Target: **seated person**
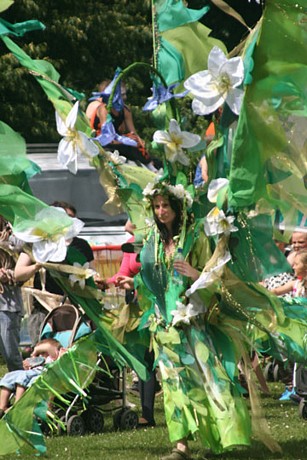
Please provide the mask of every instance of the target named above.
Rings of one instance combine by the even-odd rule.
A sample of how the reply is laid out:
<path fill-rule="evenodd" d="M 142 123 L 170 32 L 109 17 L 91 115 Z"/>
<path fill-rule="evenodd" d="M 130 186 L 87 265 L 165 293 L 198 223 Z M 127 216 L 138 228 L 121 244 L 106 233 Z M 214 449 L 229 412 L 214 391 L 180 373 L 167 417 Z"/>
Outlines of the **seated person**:
<path fill-rule="evenodd" d="M 121 82 L 121 92 L 122 104 L 111 109 L 112 123 L 107 123 L 108 110 L 107 109 L 107 104 L 109 97 L 111 82 L 110 80 L 103 80 L 98 88 L 99 92 L 95 93 L 94 100 L 90 99 L 91 101 L 86 110 L 86 114 L 90 121 L 90 125 L 95 132 L 101 145 L 108 150 L 117 151 L 128 160 L 142 163 L 149 169 L 156 172 L 157 170 L 150 155 L 146 149 L 144 141 L 137 135 L 131 110 L 125 103 L 127 93 L 125 84 Z"/>
<path fill-rule="evenodd" d="M 11 395 L 15 392 L 15 403 L 19 400 L 27 389 L 33 384 L 36 379 L 42 372 L 44 368 L 44 365 L 48 364 L 56 360 L 65 350 L 57 340 L 49 338 L 37 343 L 31 356 L 31 358 L 26 359 L 23 363 L 24 369 L 8 372 L 0 381 L 1 392 L 0 393 L 0 419 L 4 416 L 5 412 L 9 409 L 9 403 Z"/>
<path fill-rule="evenodd" d="M 297 252 L 304 249 L 307 249 L 307 231 L 304 232 L 302 228 L 302 231 L 297 231 L 293 232 L 291 239 L 291 243 L 292 249 L 288 256 L 287 255 L 287 259 L 290 265 L 293 266 L 294 259 Z"/>

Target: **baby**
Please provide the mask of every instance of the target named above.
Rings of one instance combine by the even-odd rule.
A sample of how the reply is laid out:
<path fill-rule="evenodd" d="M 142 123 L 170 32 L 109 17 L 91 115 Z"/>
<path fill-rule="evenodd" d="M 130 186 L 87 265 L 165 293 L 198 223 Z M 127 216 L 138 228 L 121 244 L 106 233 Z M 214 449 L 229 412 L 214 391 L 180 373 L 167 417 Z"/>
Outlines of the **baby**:
<path fill-rule="evenodd" d="M 1 392 L 0 393 L 0 417 L 1 419 L 9 407 L 9 401 L 11 396 L 15 391 L 15 401 L 18 401 L 26 390 L 36 379 L 42 372 L 44 368 L 44 365 L 55 361 L 65 350 L 57 340 L 51 338 L 47 338 L 37 343 L 30 358 L 23 361 L 24 370 L 18 370 L 7 373 L 0 381 Z"/>

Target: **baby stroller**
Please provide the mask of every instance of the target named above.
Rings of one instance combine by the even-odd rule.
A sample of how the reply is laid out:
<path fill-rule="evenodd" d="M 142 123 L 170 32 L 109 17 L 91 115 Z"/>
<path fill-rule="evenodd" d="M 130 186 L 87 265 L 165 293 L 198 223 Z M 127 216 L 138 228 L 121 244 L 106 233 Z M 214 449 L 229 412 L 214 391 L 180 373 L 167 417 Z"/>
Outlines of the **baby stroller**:
<path fill-rule="evenodd" d="M 296 394 L 299 399 L 299 413 L 300 417 L 306 420 L 307 418 L 307 369 L 305 365 L 301 364 L 296 364 L 294 370 L 294 375 L 293 382 Z"/>
<path fill-rule="evenodd" d="M 121 371 L 109 357 L 104 357 L 97 352 L 97 360 L 96 367 L 101 368 L 96 373 L 93 382 L 87 387 L 86 392 L 88 396 L 86 403 L 79 395 L 72 394 L 66 395 L 66 399 L 69 399 L 70 403 L 68 407 L 55 400 L 53 404 L 56 409 L 55 411 L 61 422 L 58 428 L 59 435 L 65 426 L 68 435 L 83 435 L 86 431 L 96 433 L 102 432 L 104 427 L 104 413 L 108 412 L 113 414 L 113 424 L 115 429 L 127 430 L 136 428 L 138 423 L 138 414 L 134 411 L 127 407 L 126 392 L 126 370 Z M 64 304 L 51 310 L 45 319 L 41 327 L 40 338 L 42 340 L 46 338 L 55 338 L 66 348 L 70 347 L 78 339 L 92 332 L 94 328 L 84 314 L 80 313 L 79 309 L 70 304 Z M 120 405 L 114 413 L 114 408 L 106 408 L 110 402 L 116 400 L 120 401 Z"/>

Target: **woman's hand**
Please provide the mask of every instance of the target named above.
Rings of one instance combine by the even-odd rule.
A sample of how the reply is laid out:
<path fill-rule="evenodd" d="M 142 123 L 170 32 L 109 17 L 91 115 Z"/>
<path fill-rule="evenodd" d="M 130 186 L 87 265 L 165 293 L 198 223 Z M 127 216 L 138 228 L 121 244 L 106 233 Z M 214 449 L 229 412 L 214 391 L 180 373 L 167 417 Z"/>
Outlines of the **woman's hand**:
<path fill-rule="evenodd" d="M 174 261 L 174 266 L 173 264 L 174 270 L 175 270 L 180 274 L 187 277 L 193 279 L 191 280 L 195 281 L 198 279 L 200 275 L 199 271 L 192 267 L 187 261 L 183 260 L 184 261 L 179 260 L 178 261 Z"/>
<path fill-rule="evenodd" d="M 116 280 L 116 286 L 126 290 L 135 288 L 134 287 L 134 282 L 133 278 L 127 276 L 119 275 Z"/>

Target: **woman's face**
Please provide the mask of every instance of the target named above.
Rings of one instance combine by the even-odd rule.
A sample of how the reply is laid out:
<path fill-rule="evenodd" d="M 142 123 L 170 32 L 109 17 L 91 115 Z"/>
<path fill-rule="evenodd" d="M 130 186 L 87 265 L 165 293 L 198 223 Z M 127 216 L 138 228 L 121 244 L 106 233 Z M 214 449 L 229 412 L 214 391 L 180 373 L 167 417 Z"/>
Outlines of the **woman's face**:
<path fill-rule="evenodd" d="M 305 277 L 307 272 L 307 270 L 306 266 L 301 259 L 301 257 L 300 256 L 296 256 L 294 259 L 293 267 L 296 277 Z"/>
<path fill-rule="evenodd" d="M 168 228 L 171 229 L 172 225 L 173 222 L 176 216 L 176 215 L 175 211 L 171 208 L 168 198 L 160 195 L 157 196 L 153 198 L 153 207 L 154 213 L 158 220 Z"/>

